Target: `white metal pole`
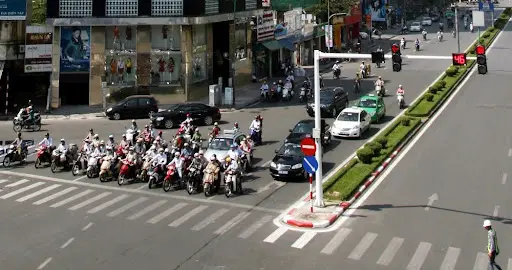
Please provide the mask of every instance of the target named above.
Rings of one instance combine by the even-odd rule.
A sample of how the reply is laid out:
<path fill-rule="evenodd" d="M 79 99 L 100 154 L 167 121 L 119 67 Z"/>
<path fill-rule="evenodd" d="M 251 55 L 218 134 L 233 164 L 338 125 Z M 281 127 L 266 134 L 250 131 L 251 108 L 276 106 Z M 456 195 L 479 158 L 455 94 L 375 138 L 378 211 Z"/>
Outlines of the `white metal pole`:
<path fill-rule="evenodd" d="M 458 20 L 458 6 L 455 6 L 455 24 L 457 39 L 458 52 L 460 53 L 461 52 L 460 41 L 459 23 Z"/>
<path fill-rule="evenodd" d="M 316 159 L 319 165 L 316 171 L 315 179 L 316 183 L 316 196 L 315 207 L 324 207 L 323 196 L 323 192 L 322 181 L 323 177 L 322 168 L 322 152 L 323 154 L 322 145 L 322 134 L 320 134 L 321 126 L 320 89 L 320 73 L 319 69 L 320 51 L 316 50 L 314 52 L 314 81 L 315 87 L 314 91 L 315 117 L 315 131 L 313 132 L 316 138 L 314 138 L 316 142 L 316 154 L 315 152 Z"/>

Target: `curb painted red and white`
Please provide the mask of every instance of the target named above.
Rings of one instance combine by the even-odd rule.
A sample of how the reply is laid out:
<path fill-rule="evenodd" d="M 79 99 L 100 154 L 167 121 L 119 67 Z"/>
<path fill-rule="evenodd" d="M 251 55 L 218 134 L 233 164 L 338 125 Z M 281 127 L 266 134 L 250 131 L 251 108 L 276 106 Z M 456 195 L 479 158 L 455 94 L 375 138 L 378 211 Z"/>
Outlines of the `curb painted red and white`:
<path fill-rule="evenodd" d="M 310 197 L 305 198 L 304 200 L 300 202 L 285 215 L 283 216 L 282 221 L 287 224 L 295 227 L 310 228 L 325 228 L 330 226 L 354 203 L 375 180 L 388 166 L 399 153 L 402 147 L 399 147 L 382 163 L 360 187 L 358 191 L 354 194 L 350 200 L 340 203 L 338 207 L 325 219 L 317 221 L 309 221 L 297 219 L 294 217 L 294 213 L 305 206 L 310 200 Z"/>

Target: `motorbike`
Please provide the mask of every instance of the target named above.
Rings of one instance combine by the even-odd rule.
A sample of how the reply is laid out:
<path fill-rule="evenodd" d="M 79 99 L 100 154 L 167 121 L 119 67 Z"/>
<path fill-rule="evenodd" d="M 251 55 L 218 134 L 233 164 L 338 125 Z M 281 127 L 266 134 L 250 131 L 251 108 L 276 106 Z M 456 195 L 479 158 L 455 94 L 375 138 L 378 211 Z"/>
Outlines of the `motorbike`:
<path fill-rule="evenodd" d="M 341 74 L 341 69 L 338 68 L 334 70 L 333 75 L 333 79 L 339 79 Z"/>
<path fill-rule="evenodd" d="M 415 44 L 415 50 L 418 51 L 420 50 L 420 45 L 419 44 Z"/>
<path fill-rule="evenodd" d="M 116 173 L 115 168 L 113 162 L 115 162 L 115 161 L 114 157 L 110 156 L 108 156 L 103 158 L 103 163 L 102 161 L 99 174 L 99 178 L 100 182 L 106 182 L 111 181 L 116 178 Z"/>
<path fill-rule="evenodd" d="M 292 100 L 294 92 L 293 91 L 293 90 L 287 87 L 284 87 L 282 93 L 282 100 L 287 101 L 288 101 Z"/>
<path fill-rule="evenodd" d="M 200 151 L 202 145 L 202 141 L 192 141 L 192 149 L 193 153 L 195 153 L 199 152 L 199 149 Z"/>
<path fill-rule="evenodd" d="M 405 103 L 404 96 L 403 94 L 397 94 L 397 98 L 398 104 L 400 109 L 403 109 L 405 107 Z"/>
<path fill-rule="evenodd" d="M 277 94 L 277 90 L 275 88 L 271 88 L 269 92 L 269 101 L 277 101 L 278 99 Z"/>
<path fill-rule="evenodd" d="M 90 156 L 87 163 L 88 163 L 88 168 L 87 166 L 86 174 L 87 178 L 94 178 L 98 176 L 99 174 L 100 169 L 99 167 L 102 163 L 102 158 L 93 154 L 93 155 Z"/>
<path fill-rule="evenodd" d="M 425 33 L 426 34 L 422 34 L 424 42 L 425 41 L 427 40 L 427 34 Z"/>
<path fill-rule="evenodd" d="M 54 150 L 52 154 L 52 161 L 50 167 L 50 168 L 53 174 L 54 173 L 59 169 L 68 169 L 69 165 L 69 163 L 66 156 L 62 157 L 61 156 L 62 153 L 60 151 Z"/>
<path fill-rule="evenodd" d="M 50 148 L 48 148 L 48 147 L 44 145 L 36 149 L 36 159 L 34 165 L 36 169 L 42 167 L 42 163 L 46 163 L 50 164 L 51 162 L 51 153 L 55 148 L 54 146 L 50 146 Z"/>
<path fill-rule="evenodd" d="M 204 170 L 203 181 L 203 190 L 206 197 L 208 197 L 213 193 L 213 189 L 216 181 L 220 181 L 217 179 L 220 168 L 216 166 L 212 167 L 213 166 L 208 165 L 206 169 Z"/>
<path fill-rule="evenodd" d="M 261 145 L 262 143 L 262 137 L 261 130 L 251 129 L 250 132 L 250 136 L 252 140 L 255 144 L 256 145 Z"/>
<path fill-rule="evenodd" d="M 19 162 L 20 164 L 24 163 L 28 153 L 28 151 L 25 146 L 20 153 L 22 154 L 18 154 L 17 147 L 13 145 L 10 145 L 5 156 L 3 160 L 3 165 L 4 167 L 8 167 L 10 166 L 12 162 Z"/>
<path fill-rule="evenodd" d="M 244 152 L 240 157 L 240 164 L 241 168 L 244 173 L 248 173 L 251 169 L 251 164 L 250 166 L 249 161 L 247 157 L 247 153 Z M 250 154 L 251 158 L 252 161 L 252 150 Z"/>
<path fill-rule="evenodd" d="M 236 172 L 230 170 L 224 173 L 228 174 L 226 178 L 225 176 L 225 196 L 229 198 L 230 197 L 235 193 L 237 193 L 241 195 L 243 194 L 242 183 L 240 175 Z"/>
<path fill-rule="evenodd" d="M 165 176 L 163 180 L 162 187 L 165 192 L 170 192 L 171 188 L 178 189 L 182 188 L 184 186 L 183 179 L 179 179 L 179 175 L 178 174 L 177 169 L 174 164 L 172 164 L 167 166 L 168 169 Z M 184 174 L 187 172 L 183 172 Z"/>
<path fill-rule="evenodd" d="M 144 157 L 143 160 L 143 162 L 139 177 L 141 181 L 145 182 L 149 181 L 149 172 L 151 168 L 150 160 L 152 160 L 148 157 Z"/>
<path fill-rule="evenodd" d="M 359 74 L 360 73 L 362 78 L 366 78 L 367 76 L 365 68 L 360 68 Z"/>
<path fill-rule="evenodd" d="M 201 176 L 201 168 L 192 167 L 188 169 L 188 172 L 186 176 L 186 189 L 188 194 L 191 195 L 195 191 L 199 193 L 200 192 L 202 187 L 201 182 L 202 177 Z"/>
<path fill-rule="evenodd" d="M 455 38 L 456 38 L 456 33 L 454 29 L 452 32 L 452 37 Z"/>
<path fill-rule="evenodd" d="M 443 38 L 443 35 L 438 35 L 438 41 L 441 42 Z"/>
<path fill-rule="evenodd" d="M 83 151 L 78 154 L 78 158 L 73 162 L 73 165 L 71 171 L 73 176 L 83 173 L 83 169 L 84 170 L 88 167 L 87 164 L 87 155 Z"/>
<path fill-rule="evenodd" d="M 299 95 L 299 99 L 300 103 L 302 103 L 306 102 L 307 98 L 306 97 L 306 89 L 305 87 L 301 87 L 300 93 Z"/>
<path fill-rule="evenodd" d="M 404 49 L 406 48 L 406 42 L 405 41 L 401 41 L 401 48 Z"/>
<path fill-rule="evenodd" d="M 133 162 L 129 162 L 128 160 L 124 159 L 120 161 L 122 162 L 120 169 L 119 174 L 117 181 L 120 186 L 124 184 L 126 182 L 135 180 L 137 175 L 135 165 Z"/>
<path fill-rule="evenodd" d="M 358 79 L 354 80 L 354 91 L 355 93 L 359 93 L 361 89 L 361 84 L 360 80 L 356 80 Z"/>
<path fill-rule="evenodd" d="M 162 184 L 162 182 L 164 179 L 164 178 L 160 172 L 160 170 L 159 166 L 156 165 L 158 164 L 151 164 L 151 165 L 148 171 L 148 187 L 150 190 L 154 186 Z"/>
<path fill-rule="evenodd" d="M 264 89 L 260 89 L 260 101 L 265 101 L 267 99 L 265 94 L 265 90 Z"/>
<path fill-rule="evenodd" d="M 34 131 L 40 131 L 41 127 L 41 116 L 39 112 L 34 112 L 34 119 L 32 122 L 29 118 L 28 115 L 22 116 L 20 117 L 16 116 L 13 121 L 13 129 L 15 132 L 19 132 L 23 129 Z"/>
<path fill-rule="evenodd" d="M 375 87 L 375 91 L 377 96 L 384 97 L 385 95 L 385 91 L 383 86 L 377 85 Z"/>

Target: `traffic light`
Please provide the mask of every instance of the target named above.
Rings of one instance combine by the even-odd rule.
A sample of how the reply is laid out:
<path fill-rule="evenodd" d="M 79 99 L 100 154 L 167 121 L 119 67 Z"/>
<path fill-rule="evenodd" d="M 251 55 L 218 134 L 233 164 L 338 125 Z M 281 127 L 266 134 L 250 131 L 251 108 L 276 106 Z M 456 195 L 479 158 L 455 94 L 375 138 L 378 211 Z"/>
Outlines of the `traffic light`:
<path fill-rule="evenodd" d="M 452 64 L 455 66 L 463 66 L 467 64 L 466 54 L 464 53 L 452 53 Z"/>
<path fill-rule="evenodd" d="M 479 74 L 486 74 L 488 70 L 487 65 L 487 61 L 485 53 L 486 51 L 485 47 L 482 45 L 478 45 L 477 47 L 476 45 L 475 51 L 477 55 L 477 59 L 478 69 Z"/>
<path fill-rule="evenodd" d="M 399 45 L 395 44 L 394 43 L 391 47 L 392 57 L 392 63 L 393 71 L 397 72 L 401 71 L 402 65 L 402 61 L 400 49 Z"/>

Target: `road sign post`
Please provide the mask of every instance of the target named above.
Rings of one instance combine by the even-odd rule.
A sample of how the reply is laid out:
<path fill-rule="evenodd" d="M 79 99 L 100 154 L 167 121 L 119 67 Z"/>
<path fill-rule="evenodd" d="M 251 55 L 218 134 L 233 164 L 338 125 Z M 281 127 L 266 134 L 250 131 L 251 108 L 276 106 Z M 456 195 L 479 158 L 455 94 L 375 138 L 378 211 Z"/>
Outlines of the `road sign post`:
<path fill-rule="evenodd" d="M 305 156 L 303 162 L 303 166 L 304 170 L 310 174 L 310 196 L 312 199 L 312 174 L 316 172 L 316 198 L 315 205 L 318 207 L 324 207 L 323 200 L 322 177 L 322 166 L 320 166 L 322 159 L 321 152 L 322 154 L 321 138 L 314 139 L 310 138 L 306 138 L 301 141 L 301 149 Z M 316 119 L 315 118 L 316 129 L 320 127 L 320 123 L 316 123 Z M 320 114 L 319 112 L 315 113 L 315 117 Z M 319 94 L 315 95 L 319 97 Z M 315 78 L 316 81 L 318 78 Z"/>
<path fill-rule="evenodd" d="M 313 184 L 312 182 L 313 176 L 310 172 L 309 176 L 310 188 L 310 211 L 312 214 L 313 210 Z"/>
<path fill-rule="evenodd" d="M 314 139 L 310 138 L 306 138 L 301 141 L 301 149 L 305 156 L 311 156 L 315 155 L 316 149 L 316 147 Z"/>
<path fill-rule="evenodd" d="M 322 128 L 321 116 L 320 91 L 320 79 L 319 75 L 320 73 L 318 61 L 322 52 L 315 50 L 314 55 L 315 60 L 314 71 L 314 82 L 315 90 L 314 88 L 315 120 L 315 128 L 319 130 Z M 316 198 L 315 205 L 318 207 L 324 207 L 323 197 L 322 180 L 323 178 L 322 167 L 323 166 L 319 166 L 315 174 L 316 178 Z M 317 162 L 321 165 L 322 163 L 322 138 L 317 138 L 316 141 L 317 149 L 316 154 L 316 158 Z"/>

